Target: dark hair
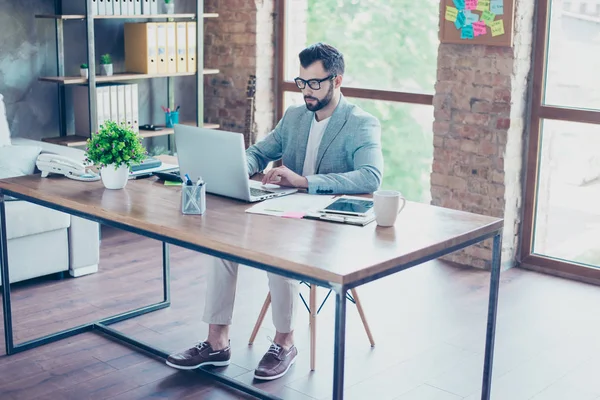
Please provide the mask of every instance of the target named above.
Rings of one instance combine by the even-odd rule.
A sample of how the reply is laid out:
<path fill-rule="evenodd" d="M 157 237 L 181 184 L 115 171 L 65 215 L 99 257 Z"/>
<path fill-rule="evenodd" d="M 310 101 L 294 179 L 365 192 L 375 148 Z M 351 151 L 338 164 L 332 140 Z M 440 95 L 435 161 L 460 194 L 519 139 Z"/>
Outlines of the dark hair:
<path fill-rule="evenodd" d="M 309 46 L 300 52 L 299 55 L 300 62 L 303 68 L 306 68 L 318 60 L 322 61 L 323 66 L 326 71 L 331 74 L 340 75 L 344 74 L 345 65 L 344 61 L 343 54 L 332 46 L 320 42 Z"/>

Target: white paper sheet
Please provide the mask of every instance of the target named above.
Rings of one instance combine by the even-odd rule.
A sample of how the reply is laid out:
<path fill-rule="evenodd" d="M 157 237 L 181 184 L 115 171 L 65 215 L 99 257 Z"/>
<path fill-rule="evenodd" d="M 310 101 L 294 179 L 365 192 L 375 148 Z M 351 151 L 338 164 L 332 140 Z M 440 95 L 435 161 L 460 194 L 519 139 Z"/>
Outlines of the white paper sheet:
<path fill-rule="evenodd" d="M 281 217 L 291 213 L 297 213 L 306 214 L 313 213 L 327 206 L 335 196 L 316 195 L 303 193 L 296 193 L 290 195 L 274 198 L 260 202 L 247 209 L 246 212 L 250 213 L 277 216 Z"/>

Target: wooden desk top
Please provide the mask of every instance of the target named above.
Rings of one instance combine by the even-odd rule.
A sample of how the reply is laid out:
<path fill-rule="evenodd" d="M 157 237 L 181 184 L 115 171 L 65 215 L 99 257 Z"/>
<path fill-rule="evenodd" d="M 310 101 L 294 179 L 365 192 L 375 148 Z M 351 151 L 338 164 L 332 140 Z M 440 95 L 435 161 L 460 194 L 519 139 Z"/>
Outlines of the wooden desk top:
<path fill-rule="evenodd" d="M 42 178 L 37 175 L 0 180 L 0 188 L 100 218 L 116 221 L 122 224 L 194 245 L 308 276 L 323 281 L 340 284 L 350 284 L 366 277 L 372 276 L 402 264 L 406 264 L 501 229 L 504 220 L 409 201 L 399 217 L 394 228 L 380 228 L 374 222 L 364 227 L 346 225 L 321 221 L 291 219 L 244 213 L 251 205 L 237 200 L 207 195 L 207 212 L 200 216 L 182 214 L 180 210 L 181 187 L 166 186 L 154 177 L 141 180 L 130 180 L 124 190 L 109 190 L 104 188 L 101 182 L 80 182 L 57 176 Z"/>

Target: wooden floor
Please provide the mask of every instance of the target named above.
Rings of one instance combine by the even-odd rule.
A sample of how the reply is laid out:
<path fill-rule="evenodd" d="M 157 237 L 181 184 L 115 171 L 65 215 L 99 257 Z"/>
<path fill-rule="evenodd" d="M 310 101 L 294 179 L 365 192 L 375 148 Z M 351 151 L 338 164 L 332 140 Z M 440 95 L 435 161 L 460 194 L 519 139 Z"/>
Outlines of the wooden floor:
<path fill-rule="evenodd" d="M 359 292 L 378 345 L 371 350 L 354 306 L 348 305 L 346 377 L 345 399 L 452 400 L 459 399 L 478 400 L 481 381 L 489 273 L 434 262 L 359 288 Z M 600 399 L 600 312 L 600 288 L 514 268 L 502 274 L 493 380 L 493 400 L 575 400 Z M 88 333 L 12 356 L 0 356 L 0 399 L 201 399 L 245 399 L 249 397 L 210 382 L 193 372 L 180 372 L 167 367 L 163 361 L 145 355 L 98 334 Z M 161 300 L 161 247 L 159 242 L 114 230 L 103 229 L 100 273 L 76 279 L 43 280 L 14 287 L 12 294 L 15 337 L 18 342 Z M 265 273 L 245 268 L 240 271 L 232 337 L 233 362 L 223 373 L 290 400 L 330 398 L 332 381 L 333 331 L 333 300 L 327 303 L 318 318 L 318 348 L 317 371 L 310 373 L 308 353 L 308 316 L 304 309 L 299 310 L 296 337 L 300 353 L 298 362 L 283 379 L 267 383 L 252 382 L 253 369 L 268 347 L 268 337 L 275 335 L 269 314 L 254 346 L 248 347 L 247 340 L 267 290 Z M 200 321 L 204 302 L 206 257 L 171 246 L 172 307 L 112 326 L 168 351 L 182 349 L 205 337 L 208 328 Z"/>

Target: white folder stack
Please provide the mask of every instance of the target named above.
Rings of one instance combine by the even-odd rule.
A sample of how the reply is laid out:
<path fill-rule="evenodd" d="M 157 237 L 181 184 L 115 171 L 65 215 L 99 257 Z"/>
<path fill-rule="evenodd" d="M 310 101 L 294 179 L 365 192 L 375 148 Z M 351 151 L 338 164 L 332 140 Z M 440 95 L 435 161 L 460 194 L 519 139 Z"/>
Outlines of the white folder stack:
<path fill-rule="evenodd" d="M 141 15 L 158 14 L 158 0 L 92 0 L 92 15 Z"/>
<path fill-rule="evenodd" d="M 112 121 L 132 127 L 135 132 L 139 131 L 138 84 L 112 84 L 110 85 L 98 85 L 96 89 L 97 119 L 97 124 L 93 132 L 98 132 L 103 123 L 108 120 Z M 89 115 L 88 92 L 87 86 L 73 86 L 73 105 L 75 120 L 75 130 L 77 134 L 84 134 L 89 133 Z"/>

